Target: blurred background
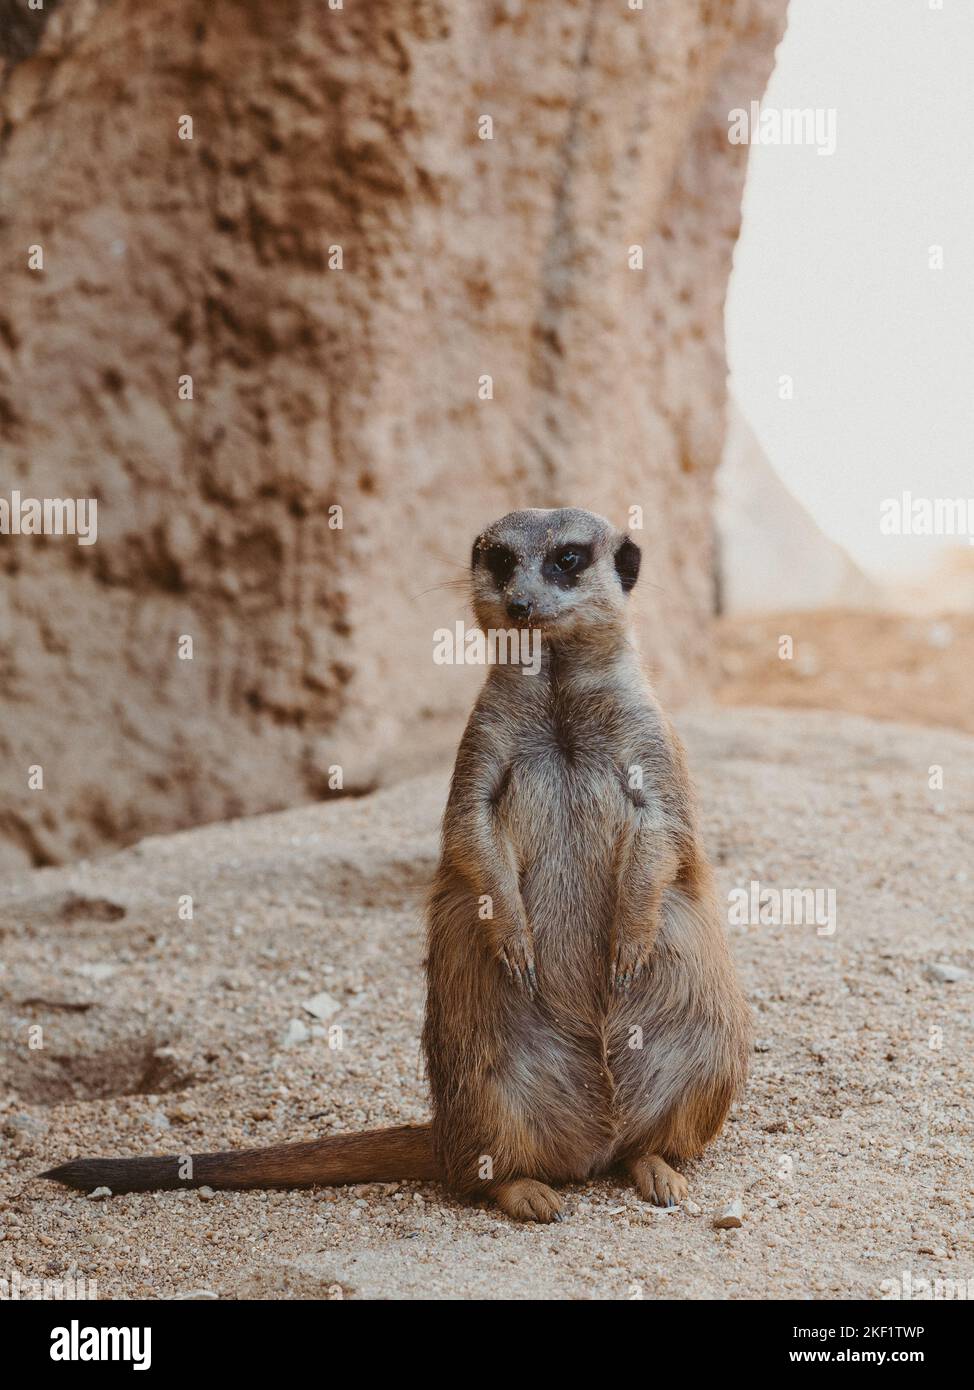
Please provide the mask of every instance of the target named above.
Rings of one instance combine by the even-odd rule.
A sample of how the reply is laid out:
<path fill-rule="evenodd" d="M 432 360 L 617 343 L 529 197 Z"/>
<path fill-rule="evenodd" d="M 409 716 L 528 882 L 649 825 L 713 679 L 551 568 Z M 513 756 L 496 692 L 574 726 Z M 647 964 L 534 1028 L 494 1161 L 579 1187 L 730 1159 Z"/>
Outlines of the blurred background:
<path fill-rule="evenodd" d="M 974 151 L 964 70 L 974 63 L 974 9 L 966 4 L 864 0 L 790 0 L 787 27 L 763 101 L 765 108 L 831 108 L 836 118 L 835 153 L 768 145 L 752 146 L 726 312 L 729 383 L 728 434 L 716 492 L 722 576 L 718 697 L 729 703 L 839 708 L 876 717 L 974 729 L 974 706 L 967 689 L 974 664 L 974 505 L 967 534 L 894 534 L 879 524 L 886 499 L 974 499 L 974 316 L 974 210 L 968 182 Z M 796 636 L 794 659 L 779 658 L 778 637 Z"/>
<path fill-rule="evenodd" d="M 0 422 L 4 495 L 98 499 L 98 543 L 82 548 L 70 537 L 0 535 L 0 863 L 8 874 L 101 853 L 145 835 L 367 789 L 450 757 L 481 672 L 434 666 L 432 632 L 467 615 L 459 581 L 477 531 L 514 506 L 581 505 L 633 526 L 646 560 L 634 603 L 644 653 L 665 700 L 834 707 L 891 719 L 974 727 L 963 679 L 974 657 L 974 550 L 965 537 L 884 536 L 879 508 L 891 496 L 966 497 L 971 487 L 971 130 L 963 109 L 974 40 L 965 6 L 913 0 L 695 0 L 614 7 L 496 0 L 469 7 L 423 0 L 331 7 L 320 0 L 60 0 L 0 0 Z M 729 114 L 763 106 L 834 110 L 836 148 L 732 143 Z"/>

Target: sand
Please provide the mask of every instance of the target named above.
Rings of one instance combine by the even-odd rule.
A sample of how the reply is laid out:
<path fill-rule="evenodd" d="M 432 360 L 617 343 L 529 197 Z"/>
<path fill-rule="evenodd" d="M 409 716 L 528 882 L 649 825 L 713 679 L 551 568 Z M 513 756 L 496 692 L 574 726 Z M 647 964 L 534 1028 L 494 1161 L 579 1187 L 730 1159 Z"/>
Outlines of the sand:
<path fill-rule="evenodd" d="M 974 701 L 971 690 L 971 674 L 974 669 L 974 611 L 913 614 L 843 610 L 822 610 L 747 617 L 725 617 L 717 623 L 715 633 L 719 657 L 718 701 L 735 706 L 769 705 L 774 707 L 833 709 L 882 719 L 955 728 L 974 734 Z M 785 660 L 779 654 L 781 637 L 791 636 L 793 656 Z"/>
<path fill-rule="evenodd" d="M 425 1117 L 418 1039 L 423 995 L 420 898 L 433 868 L 446 770 L 371 795 L 149 840 L 106 860 L 25 875 L 0 913 L 3 1079 L 0 1097 L 0 1277 L 94 1279 L 99 1297 L 542 1299 L 877 1297 L 909 1276 L 973 1281 L 971 1151 L 974 955 L 970 926 L 974 904 L 974 737 L 835 714 L 731 709 L 681 720 L 701 792 L 707 841 L 724 894 L 755 879 L 765 886 L 835 888 L 836 932 L 828 937 L 809 924 L 728 927 L 757 1023 L 752 1077 L 718 1142 L 688 1169 L 693 1206 L 660 1213 L 614 1178 L 570 1189 L 567 1221 L 554 1227 L 516 1226 L 491 1208 L 460 1204 L 434 1184 L 409 1183 L 297 1193 L 140 1194 L 93 1200 L 34 1179 L 36 1172 L 75 1153 L 187 1152 L 272 1142 Z M 743 1226 L 717 1231 L 712 1220 L 735 1197 L 744 1203 Z M 325 992 L 335 1011 L 319 1022 L 303 1005 Z M 970 972 L 951 983 L 930 976 L 936 962 Z M 928 790 L 930 765 L 944 767 L 944 791 Z M 179 918 L 181 896 L 193 896 L 193 920 Z"/>

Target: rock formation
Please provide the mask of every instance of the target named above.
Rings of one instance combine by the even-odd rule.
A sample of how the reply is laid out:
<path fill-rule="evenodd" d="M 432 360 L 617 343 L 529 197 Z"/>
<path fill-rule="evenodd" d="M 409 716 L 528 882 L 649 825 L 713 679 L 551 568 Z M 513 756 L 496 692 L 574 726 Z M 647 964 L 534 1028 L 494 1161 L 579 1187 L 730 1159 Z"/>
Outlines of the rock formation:
<path fill-rule="evenodd" d="M 342 789 L 358 792 L 451 743 L 478 672 L 434 666 L 432 632 L 465 614 L 459 590 L 430 588 L 459 575 L 481 524 L 513 506 L 578 503 L 625 521 L 641 507 L 646 577 L 638 600 L 646 651 L 671 701 L 704 682 L 712 601 L 711 485 L 724 431 L 723 299 L 738 222 L 746 149 L 727 143 L 727 112 L 761 95 L 784 20 L 785 0 L 647 0 L 642 10 L 604 1 L 390 0 L 380 6 L 322 1 L 70 0 L 37 11 L 3 0 L 0 411 L 7 485 L 26 497 L 98 500 L 98 543 L 82 547 L 70 536 L 0 536 L 5 603 L 0 654 L 0 854 L 11 867 L 61 862 L 159 830 L 292 804 Z"/>
<path fill-rule="evenodd" d="M 716 480 L 716 523 L 718 531 L 720 610 L 729 614 L 815 609 L 823 607 L 869 608 L 880 605 L 880 587 L 864 573 L 843 547 L 825 534 L 799 500 L 789 490 L 766 455 L 751 426 L 733 401 L 729 401 L 728 429 L 723 458 Z"/>

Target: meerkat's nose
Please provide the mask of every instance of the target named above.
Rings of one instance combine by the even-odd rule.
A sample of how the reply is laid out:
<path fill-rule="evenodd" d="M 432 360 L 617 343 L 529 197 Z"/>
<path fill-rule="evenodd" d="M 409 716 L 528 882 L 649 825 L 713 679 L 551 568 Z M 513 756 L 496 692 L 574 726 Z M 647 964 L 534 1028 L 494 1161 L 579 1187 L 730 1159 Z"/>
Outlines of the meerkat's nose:
<path fill-rule="evenodd" d="M 513 619 L 518 620 L 522 620 L 530 617 L 534 607 L 529 599 L 514 599 L 509 602 L 507 609 L 509 616 Z"/>

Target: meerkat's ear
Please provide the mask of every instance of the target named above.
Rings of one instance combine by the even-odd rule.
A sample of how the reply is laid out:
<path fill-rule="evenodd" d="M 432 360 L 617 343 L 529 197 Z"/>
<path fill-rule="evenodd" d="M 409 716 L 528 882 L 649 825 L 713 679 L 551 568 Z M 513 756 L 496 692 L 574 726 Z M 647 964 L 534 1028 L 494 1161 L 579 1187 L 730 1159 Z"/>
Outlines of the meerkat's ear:
<path fill-rule="evenodd" d="M 615 568 L 624 592 L 629 593 L 635 585 L 639 574 L 641 559 L 641 549 L 627 536 L 616 549 L 614 560 Z"/>

